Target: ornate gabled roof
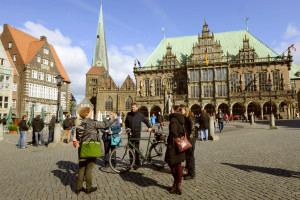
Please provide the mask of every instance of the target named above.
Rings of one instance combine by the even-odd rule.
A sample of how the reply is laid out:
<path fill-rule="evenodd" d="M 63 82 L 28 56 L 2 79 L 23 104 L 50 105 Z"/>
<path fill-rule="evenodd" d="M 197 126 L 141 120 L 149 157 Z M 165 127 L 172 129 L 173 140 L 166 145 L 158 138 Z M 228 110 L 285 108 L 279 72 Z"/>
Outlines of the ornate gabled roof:
<path fill-rule="evenodd" d="M 104 24 L 102 8 L 102 0 L 101 3 L 99 18 L 97 31 L 95 47 L 94 52 L 93 61 L 92 66 L 96 66 L 103 65 L 107 72 L 109 71 L 109 67 L 108 60 L 105 35 Z"/>
<path fill-rule="evenodd" d="M 26 65 L 30 62 L 42 46 L 46 41 L 47 40 L 40 40 L 30 35 L 11 26 L 7 24 L 4 24 L 4 29 L 7 29 L 10 33 L 13 39 L 14 44 L 17 48 L 20 54 L 21 59 L 23 64 Z M 53 46 L 49 44 L 50 50 L 52 54 L 59 71 L 64 80 L 65 81 L 70 83 L 71 82 L 59 58 L 57 55 L 55 50 Z M 3 30 L 2 37 L 4 32 Z"/>
<path fill-rule="evenodd" d="M 135 90 L 135 84 L 130 76 L 128 75 L 124 82 L 123 83 L 120 89 L 123 90 Z"/>
<path fill-rule="evenodd" d="M 102 90 L 117 90 L 119 89 L 115 83 L 110 75 L 108 77 L 103 83 L 100 88 Z"/>
<path fill-rule="evenodd" d="M 92 66 L 86 74 L 89 75 L 103 75 L 104 74 L 103 69 L 103 68 L 98 67 L 94 66 L 93 67 Z"/>
<path fill-rule="evenodd" d="M 249 40 L 249 45 L 255 49 L 256 54 L 260 57 L 268 57 L 268 55 L 272 57 L 278 56 L 278 54 L 269 47 L 263 43 L 253 35 L 245 30 L 241 30 L 243 31 L 238 31 L 218 33 L 214 33 L 214 40 L 218 40 L 221 45 L 223 52 L 223 56 L 227 56 L 227 51 L 230 56 L 234 57 L 238 54 L 240 49 L 243 48 L 243 40 L 246 35 Z M 184 64 L 185 59 L 185 55 L 191 55 L 193 48 L 193 44 L 196 44 L 198 41 L 198 35 L 193 35 L 195 36 L 191 36 L 168 38 L 164 38 L 157 47 L 144 64 L 143 67 L 156 66 L 160 64 L 164 55 L 166 54 L 166 48 L 169 43 L 172 47 L 172 53 L 175 54 L 181 64 Z M 296 65 L 297 64 L 292 63 L 290 74 L 290 78 L 299 78 L 295 74 L 300 70 L 300 66 Z"/>

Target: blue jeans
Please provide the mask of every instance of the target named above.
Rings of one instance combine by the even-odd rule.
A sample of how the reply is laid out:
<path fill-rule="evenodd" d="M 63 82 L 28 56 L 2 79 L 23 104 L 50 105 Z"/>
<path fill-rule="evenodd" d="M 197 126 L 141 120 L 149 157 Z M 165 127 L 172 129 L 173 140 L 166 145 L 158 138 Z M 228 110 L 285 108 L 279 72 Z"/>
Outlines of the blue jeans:
<path fill-rule="evenodd" d="M 43 132 L 41 131 L 39 132 L 35 132 L 35 138 L 36 146 L 39 146 L 39 137 L 40 135 L 41 143 L 42 144 L 44 145 L 45 144 L 43 136 Z"/>
<path fill-rule="evenodd" d="M 48 143 L 49 143 L 53 142 L 54 130 L 49 130 L 49 134 Z"/>
<path fill-rule="evenodd" d="M 159 124 L 158 122 L 158 131 L 161 129 L 163 132 L 163 127 L 160 122 Z"/>
<path fill-rule="evenodd" d="M 74 134 L 75 130 L 75 126 L 73 126 L 71 130 L 70 141 L 73 141 Z"/>
<path fill-rule="evenodd" d="M 24 143 L 26 134 L 26 131 L 20 131 L 20 137 L 18 143 L 18 147 L 20 148 L 24 148 L 25 147 Z"/>
<path fill-rule="evenodd" d="M 203 139 L 203 132 L 205 132 L 205 139 L 207 142 L 208 138 L 208 129 L 201 129 L 200 132 L 200 136 L 202 141 Z"/>
<path fill-rule="evenodd" d="M 216 122 L 214 122 L 214 130 L 215 134 L 217 131 L 217 127 L 218 123 Z"/>
<path fill-rule="evenodd" d="M 224 126 L 224 122 L 219 122 L 219 129 L 221 133 L 222 131 Z"/>
<path fill-rule="evenodd" d="M 152 128 L 155 129 L 155 123 L 152 123 Z"/>

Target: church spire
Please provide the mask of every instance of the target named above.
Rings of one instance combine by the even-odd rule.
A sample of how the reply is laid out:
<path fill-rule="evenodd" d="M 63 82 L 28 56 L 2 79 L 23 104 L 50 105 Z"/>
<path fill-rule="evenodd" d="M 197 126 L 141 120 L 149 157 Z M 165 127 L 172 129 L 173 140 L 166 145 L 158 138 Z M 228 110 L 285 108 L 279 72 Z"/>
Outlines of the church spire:
<path fill-rule="evenodd" d="M 95 46 L 93 59 L 92 66 L 96 66 L 100 67 L 102 66 L 107 70 L 105 71 L 109 72 L 109 67 L 107 53 L 106 43 L 105 34 L 103 17 L 102 6 L 102 0 L 101 1 L 100 13 L 99 18 L 97 32 L 96 41 Z"/>

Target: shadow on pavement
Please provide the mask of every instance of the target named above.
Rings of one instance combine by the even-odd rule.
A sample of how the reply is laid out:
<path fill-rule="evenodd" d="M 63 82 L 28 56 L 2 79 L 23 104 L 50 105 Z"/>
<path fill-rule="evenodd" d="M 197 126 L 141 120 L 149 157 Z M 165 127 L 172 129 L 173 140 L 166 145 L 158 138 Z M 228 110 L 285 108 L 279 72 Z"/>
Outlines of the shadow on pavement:
<path fill-rule="evenodd" d="M 120 176 L 124 181 L 133 183 L 139 186 L 144 187 L 153 186 L 157 186 L 163 189 L 168 190 L 169 187 L 165 185 L 158 184 L 157 181 L 151 178 L 146 177 L 141 173 L 129 171 L 130 172 L 120 174 Z"/>
<path fill-rule="evenodd" d="M 243 170 L 248 172 L 255 171 L 272 175 L 285 177 L 298 178 L 300 179 L 300 172 L 298 172 L 282 169 L 278 168 L 274 168 L 262 167 L 256 166 L 242 165 L 227 163 L 222 163 L 220 164 L 226 165 L 237 168 L 238 169 Z"/>
<path fill-rule="evenodd" d="M 78 174 L 78 170 L 79 170 L 78 166 L 79 165 L 69 161 L 59 161 L 56 163 L 59 169 L 51 171 L 53 174 L 55 176 L 59 178 L 64 186 L 66 186 L 70 185 L 72 191 L 75 192 L 76 192 L 76 186 L 77 178 L 76 174 Z"/>
<path fill-rule="evenodd" d="M 300 128 L 300 121 L 299 119 L 295 119 L 293 120 L 275 120 L 275 125 L 277 126 L 281 126 L 291 128 Z M 270 123 L 270 121 L 268 120 L 261 120 L 263 121 L 258 120 L 254 122 L 258 123 L 256 124 L 269 125 Z"/>

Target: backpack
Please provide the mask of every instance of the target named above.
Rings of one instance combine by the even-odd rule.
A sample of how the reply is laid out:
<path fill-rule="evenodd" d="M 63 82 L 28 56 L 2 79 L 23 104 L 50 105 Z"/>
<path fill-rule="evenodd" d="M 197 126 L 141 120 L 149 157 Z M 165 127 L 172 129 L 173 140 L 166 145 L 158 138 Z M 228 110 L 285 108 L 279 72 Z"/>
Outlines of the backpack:
<path fill-rule="evenodd" d="M 71 124 L 71 120 L 70 119 L 66 119 L 64 124 L 64 128 L 69 128 Z"/>

